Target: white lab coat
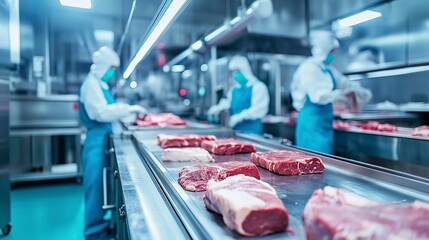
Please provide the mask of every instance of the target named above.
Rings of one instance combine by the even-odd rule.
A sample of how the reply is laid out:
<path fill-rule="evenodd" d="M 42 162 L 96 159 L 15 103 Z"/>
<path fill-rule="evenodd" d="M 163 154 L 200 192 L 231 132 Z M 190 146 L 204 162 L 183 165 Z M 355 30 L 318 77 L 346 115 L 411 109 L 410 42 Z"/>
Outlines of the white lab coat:
<path fill-rule="evenodd" d="M 241 56 L 234 56 L 231 60 L 228 67 L 231 72 L 236 70 L 241 71 L 246 78 L 248 82 L 246 84 L 247 87 L 253 86 L 252 93 L 251 106 L 238 114 L 235 114 L 234 117 L 237 123 L 246 120 L 255 120 L 260 119 L 267 115 L 269 108 L 269 93 L 266 85 L 256 78 L 253 74 L 251 70 L 250 65 L 248 61 L 245 57 Z M 221 99 L 217 105 L 211 107 L 208 112 L 209 115 L 216 114 L 224 110 L 229 110 L 231 105 L 232 97 L 232 91 L 234 88 L 238 88 L 242 87 L 238 84 L 235 84 L 229 91 L 226 98 Z"/>
<path fill-rule="evenodd" d="M 235 115 L 236 116 L 243 120 L 253 120 L 260 119 L 267 115 L 269 108 L 269 93 L 267 88 L 265 84 L 258 80 L 252 77 L 252 82 L 250 79 L 246 85 L 248 87 L 253 86 L 252 90 L 252 94 L 251 105 L 248 109 L 244 110 L 240 113 Z M 215 107 L 216 113 L 224 110 L 229 110 L 232 98 L 232 92 L 233 88 L 241 88 L 240 84 L 235 84 L 229 91 L 226 98 L 221 99 Z"/>
<path fill-rule="evenodd" d="M 121 103 L 108 104 L 104 96 L 101 88 L 108 90 L 109 88 L 108 84 L 99 79 L 91 72 L 84 81 L 80 90 L 80 96 L 79 101 L 82 102 L 88 115 L 91 120 L 102 122 L 109 122 L 116 121 L 132 113 L 132 108 L 129 104 Z"/>
<path fill-rule="evenodd" d="M 293 100 L 293 105 L 296 110 L 299 111 L 303 108 L 307 100 L 307 96 L 312 103 L 323 105 L 339 100 L 345 100 L 345 94 L 356 91 L 359 103 L 364 103 L 369 101 L 372 96 L 368 90 L 363 88 L 356 82 L 348 81 L 347 78 L 332 66 L 325 66 L 313 57 L 312 56 L 300 65 L 294 75 L 291 87 L 291 92 Z M 336 90 L 333 90 L 333 83 L 330 74 L 321 70 L 323 68 L 329 68 L 335 78 L 336 86 Z"/>

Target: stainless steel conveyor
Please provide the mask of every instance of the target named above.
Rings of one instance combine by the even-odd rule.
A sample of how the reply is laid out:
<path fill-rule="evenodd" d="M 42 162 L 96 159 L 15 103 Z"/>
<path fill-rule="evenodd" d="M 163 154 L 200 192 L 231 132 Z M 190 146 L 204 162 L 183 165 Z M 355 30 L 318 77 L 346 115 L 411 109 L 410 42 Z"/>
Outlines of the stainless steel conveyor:
<path fill-rule="evenodd" d="M 185 238 L 200 239 L 230 239 L 245 238 L 226 228 L 221 216 L 207 211 L 202 200 L 203 192 L 196 193 L 184 191 L 177 182 L 178 174 L 182 167 L 193 163 L 183 163 L 161 162 L 162 149 L 156 144 L 157 131 L 147 131 L 145 132 L 134 132 L 131 137 L 115 138 L 114 143 L 116 154 L 123 157 L 117 157 L 118 165 L 124 169 L 128 169 L 128 180 L 123 179 L 122 175 L 127 173 L 120 170 L 121 184 L 130 192 L 127 197 L 124 189 L 124 205 L 126 209 L 128 222 L 127 227 L 130 239 L 140 239 L 138 234 L 147 231 L 152 232 L 152 237 L 156 238 L 159 230 L 164 237 L 168 235 L 177 239 Z M 276 149 L 295 150 L 319 156 L 323 159 L 327 170 L 322 174 L 295 176 L 280 176 L 260 168 L 262 180 L 273 186 L 289 212 L 290 218 L 290 228 L 294 234 L 288 232 L 269 235 L 257 239 L 305 239 L 301 217 L 304 207 L 314 190 L 328 186 L 336 187 L 365 197 L 375 201 L 388 203 L 405 201 L 410 202 L 418 199 L 429 203 L 429 180 L 400 172 L 348 159 L 319 154 L 292 147 L 285 146 L 259 137 L 237 134 L 226 130 L 182 129 L 174 133 L 189 133 L 212 134 L 222 137 L 232 137 L 251 142 L 256 146 L 258 151 L 267 151 Z M 230 156 L 214 156 L 217 162 L 233 160 L 244 161 L 249 161 L 249 153 Z M 155 202 L 160 211 L 151 216 L 150 210 Z M 138 221 L 146 222 L 146 224 L 129 224 Z M 145 209 L 146 213 L 134 214 L 129 213 L 138 213 Z M 118 153 L 118 147 L 123 148 Z M 152 229 L 146 226 L 152 224 Z M 163 228 L 157 227 L 161 223 Z M 158 201 L 149 201 L 154 198 Z"/>

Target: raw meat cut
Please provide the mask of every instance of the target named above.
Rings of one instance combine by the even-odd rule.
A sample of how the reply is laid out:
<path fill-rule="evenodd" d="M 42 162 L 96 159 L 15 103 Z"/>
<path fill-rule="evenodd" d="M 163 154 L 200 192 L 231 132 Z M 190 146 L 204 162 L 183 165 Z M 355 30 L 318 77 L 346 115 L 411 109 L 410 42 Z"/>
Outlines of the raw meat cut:
<path fill-rule="evenodd" d="M 397 132 L 397 127 L 395 125 L 387 124 L 381 124 L 379 125 L 377 130 L 381 132 Z"/>
<path fill-rule="evenodd" d="M 134 125 L 143 127 L 150 126 L 166 127 L 171 126 L 180 126 L 187 125 L 187 123 L 180 118 L 180 117 L 170 113 L 160 113 L 158 114 L 139 115 L 139 116 L 135 122 Z"/>
<path fill-rule="evenodd" d="M 160 145 L 162 148 L 179 147 L 199 147 L 201 146 L 201 142 L 205 140 L 216 140 L 216 137 L 212 135 L 208 135 L 186 134 L 176 134 L 172 135 L 164 134 L 159 134 L 158 137 L 158 141 Z"/>
<path fill-rule="evenodd" d="M 395 125 L 387 124 L 381 124 L 378 122 L 374 121 L 370 121 L 366 123 L 361 123 L 357 126 L 360 128 L 366 130 L 378 131 L 383 132 L 395 132 L 397 131 L 397 127 Z"/>
<path fill-rule="evenodd" d="M 294 151 L 280 150 L 275 151 L 261 152 L 252 153 L 250 157 L 250 161 L 258 166 L 260 166 L 272 172 L 282 175 L 296 175 L 318 173 L 323 173 L 325 168 L 321 159 L 317 157 L 307 155 L 301 152 Z"/>
<path fill-rule="evenodd" d="M 412 135 L 415 136 L 425 136 L 425 137 L 429 136 L 429 126 L 424 125 L 422 126 L 415 128 Z"/>
<path fill-rule="evenodd" d="M 212 153 L 219 155 L 229 155 L 239 153 L 246 153 L 255 152 L 256 150 L 255 146 L 253 144 L 236 140 L 234 139 L 219 139 L 215 141 L 203 141 L 201 145 L 201 147 L 202 147 Z"/>
<path fill-rule="evenodd" d="M 366 130 L 370 130 L 377 131 L 378 129 L 378 125 L 379 127 L 380 123 L 375 121 L 370 121 L 366 123 L 361 123 L 357 126 L 360 128 Z"/>
<path fill-rule="evenodd" d="M 241 174 L 259 179 L 260 179 L 260 174 L 258 169 L 253 163 L 236 161 L 230 162 L 224 162 L 216 164 L 208 164 L 206 165 L 200 164 L 184 167 L 179 173 L 179 177 L 178 181 L 181 186 L 186 190 L 196 192 L 201 191 L 205 191 L 207 183 L 210 179 L 217 180 L 217 181 L 222 180 L 230 176 Z"/>
<path fill-rule="evenodd" d="M 219 182 L 214 180 L 210 180 L 207 185 L 207 190 L 203 198 L 205 204 L 208 209 L 220 214 L 223 216 L 223 220 L 227 227 L 245 236 L 257 236 L 264 235 L 276 232 L 281 232 L 286 230 L 288 226 L 288 213 L 282 202 L 278 197 L 276 191 L 268 184 L 260 180 L 250 177 L 242 175 L 235 175 Z"/>
<path fill-rule="evenodd" d="M 325 187 L 314 192 L 304 209 L 303 217 L 306 234 L 308 240 L 322 239 L 326 240 L 335 239 L 353 240 L 358 239 L 384 240 L 393 239 L 429 239 L 429 204 L 417 201 L 413 203 L 401 204 L 385 204 L 373 202 L 350 193 L 345 193 L 338 189 L 330 187 Z"/>
<path fill-rule="evenodd" d="M 162 155 L 162 160 L 165 161 L 180 161 L 178 162 L 185 161 L 208 162 L 214 162 L 214 160 L 210 153 L 204 149 L 200 148 L 194 148 L 190 147 L 192 148 L 168 148 L 163 150 Z"/>
<path fill-rule="evenodd" d="M 337 120 L 333 121 L 333 128 L 337 130 L 348 130 L 352 129 L 352 125 L 349 124 L 349 123 Z"/>

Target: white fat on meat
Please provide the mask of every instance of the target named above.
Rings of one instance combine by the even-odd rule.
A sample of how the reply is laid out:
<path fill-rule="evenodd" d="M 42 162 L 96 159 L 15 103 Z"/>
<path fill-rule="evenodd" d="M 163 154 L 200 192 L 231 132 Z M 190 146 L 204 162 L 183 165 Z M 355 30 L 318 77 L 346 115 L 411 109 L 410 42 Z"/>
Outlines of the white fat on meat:
<path fill-rule="evenodd" d="M 181 162 L 185 161 L 204 162 L 214 162 L 213 158 L 207 150 L 201 148 L 197 148 L 193 147 L 191 148 L 168 148 L 163 150 L 162 155 L 162 160 L 165 161 L 173 161 Z"/>
<path fill-rule="evenodd" d="M 211 199 L 217 201 L 216 205 L 221 213 L 234 212 L 235 214 L 233 219 L 229 214 L 222 215 L 224 222 L 228 225 L 234 225 L 238 232 L 246 232 L 243 228 L 243 222 L 250 213 L 256 209 L 265 207 L 266 203 L 262 200 L 248 193 L 249 189 L 245 187 L 240 188 L 240 183 L 242 178 L 251 178 L 240 174 L 238 175 L 229 177 L 219 182 L 214 180 L 210 180 L 207 185 L 207 192 L 211 192 Z M 265 182 L 252 178 L 252 180 L 257 181 L 259 186 L 260 184 L 267 188 L 254 188 L 249 191 L 256 192 L 262 195 L 272 195 L 276 197 L 278 196 L 274 188 Z M 230 187 L 234 184 L 233 190 L 229 189 L 225 189 L 225 187 Z M 219 190 L 212 191 L 216 189 Z"/>

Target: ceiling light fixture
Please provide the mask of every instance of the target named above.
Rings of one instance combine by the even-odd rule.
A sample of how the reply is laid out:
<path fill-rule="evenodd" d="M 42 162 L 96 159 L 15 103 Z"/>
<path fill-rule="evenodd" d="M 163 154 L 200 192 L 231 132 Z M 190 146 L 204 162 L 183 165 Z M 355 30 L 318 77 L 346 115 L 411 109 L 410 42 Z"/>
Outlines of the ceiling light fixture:
<path fill-rule="evenodd" d="M 145 57 L 156 42 L 160 37 L 162 33 L 164 33 L 169 25 L 174 19 L 180 11 L 189 1 L 185 0 L 173 0 L 166 10 L 163 14 L 161 18 L 143 43 L 139 50 L 130 63 L 125 71 L 123 75 L 124 78 L 128 78 L 134 70 L 140 61 Z"/>
<path fill-rule="evenodd" d="M 359 13 L 346 18 L 340 19 L 339 21 L 339 25 L 342 27 L 349 27 L 354 26 L 367 21 L 377 18 L 382 16 L 383 15 L 379 12 L 369 10 L 365 10 L 365 11 Z"/>
<path fill-rule="evenodd" d="M 92 0 L 60 0 L 61 5 L 71 7 L 87 9 L 91 9 L 92 6 L 91 1 Z"/>
<path fill-rule="evenodd" d="M 174 72 L 183 72 L 185 70 L 185 66 L 183 65 L 174 65 L 171 67 L 171 71 Z"/>

